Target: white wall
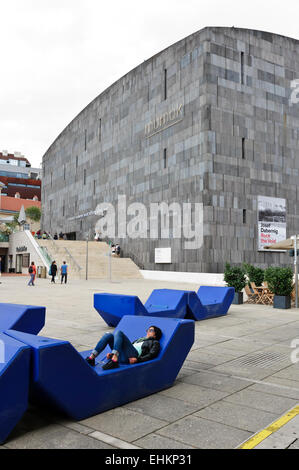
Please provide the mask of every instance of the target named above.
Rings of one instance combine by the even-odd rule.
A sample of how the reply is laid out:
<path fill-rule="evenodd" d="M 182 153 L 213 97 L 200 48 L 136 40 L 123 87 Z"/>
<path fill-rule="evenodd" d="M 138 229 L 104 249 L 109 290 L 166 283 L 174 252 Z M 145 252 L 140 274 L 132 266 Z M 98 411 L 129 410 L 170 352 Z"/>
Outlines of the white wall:
<path fill-rule="evenodd" d="M 16 254 L 30 254 L 30 265 L 33 260 L 36 266 L 47 266 L 46 261 L 42 255 L 39 251 L 37 242 L 34 239 L 29 231 L 22 231 L 18 232 L 10 234 L 9 247 L 9 255 L 13 255 L 12 267 L 16 269 Z M 27 248 L 27 251 L 17 252 L 16 249 L 18 247 L 23 247 L 23 246 Z M 28 268 L 22 268 L 22 274 L 28 274 Z"/>
<path fill-rule="evenodd" d="M 164 271 L 160 271 L 140 270 L 140 272 L 145 279 L 166 281 L 194 283 L 200 285 L 225 286 L 226 284 L 223 279 L 223 274 L 213 273 L 197 273 Z"/>

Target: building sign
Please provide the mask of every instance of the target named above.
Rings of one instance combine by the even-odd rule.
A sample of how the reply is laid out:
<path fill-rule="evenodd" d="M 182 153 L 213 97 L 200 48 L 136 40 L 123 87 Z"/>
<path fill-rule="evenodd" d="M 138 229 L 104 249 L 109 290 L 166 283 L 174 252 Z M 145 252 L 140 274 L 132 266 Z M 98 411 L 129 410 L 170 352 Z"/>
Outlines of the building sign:
<path fill-rule="evenodd" d="M 183 105 L 181 104 L 155 118 L 151 121 L 145 125 L 145 135 L 147 138 L 179 122 L 183 119 Z"/>
<path fill-rule="evenodd" d="M 171 263 L 171 249 L 170 247 L 168 248 L 155 248 L 155 263 Z"/>
<path fill-rule="evenodd" d="M 21 246 L 16 248 L 16 252 L 26 252 L 27 251 L 27 247 L 25 246 Z"/>
<path fill-rule="evenodd" d="M 286 239 L 286 200 L 284 199 L 261 196 L 258 196 L 258 250 L 263 251 L 265 246 L 277 243 Z"/>

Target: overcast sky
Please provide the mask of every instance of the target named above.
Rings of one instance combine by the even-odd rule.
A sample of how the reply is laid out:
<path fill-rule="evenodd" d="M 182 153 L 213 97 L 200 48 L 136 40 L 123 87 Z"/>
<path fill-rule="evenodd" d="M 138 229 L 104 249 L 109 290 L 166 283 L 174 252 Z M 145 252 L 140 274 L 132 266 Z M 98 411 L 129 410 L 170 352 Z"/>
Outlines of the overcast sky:
<path fill-rule="evenodd" d="M 145 60 L 182 38 L 207 26 L 231 26 L 264 30 L 299 39 L 299 1 L 259 0 L 244 1 L 220 0 L 115 0 L 111 1 L 91 0 L 0 0 L 1 36 L 0 49 L 1 67 L 0 84 L 0 150 L 19 151 L 29 159 L 33 166 L 39 166 L 43 155 L 56 137 L 73 118 L 91 101 L 111 84 Z"/>

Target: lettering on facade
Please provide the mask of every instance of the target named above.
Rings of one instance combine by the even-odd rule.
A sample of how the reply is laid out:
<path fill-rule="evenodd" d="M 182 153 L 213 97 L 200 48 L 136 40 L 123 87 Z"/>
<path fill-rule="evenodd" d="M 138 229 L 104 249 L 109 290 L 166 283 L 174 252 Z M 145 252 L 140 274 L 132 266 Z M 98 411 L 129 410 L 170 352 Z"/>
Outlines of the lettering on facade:
<path fill-rule="evenodd" d="M 16 248 L 16 252 L 26 252 L 27 251 L 27 247 L 25 246 L 21 246 Z"/>
<path fill-rule="evenodd" d="M 162 131 L 167 128 L 179 122 L 183 119 L 183 104 L 181 104 L 176 107 L 170 110 L 155 118 L 151 121 L 145 125 L 145 137 L 150 137 L 155 134 Z"/>

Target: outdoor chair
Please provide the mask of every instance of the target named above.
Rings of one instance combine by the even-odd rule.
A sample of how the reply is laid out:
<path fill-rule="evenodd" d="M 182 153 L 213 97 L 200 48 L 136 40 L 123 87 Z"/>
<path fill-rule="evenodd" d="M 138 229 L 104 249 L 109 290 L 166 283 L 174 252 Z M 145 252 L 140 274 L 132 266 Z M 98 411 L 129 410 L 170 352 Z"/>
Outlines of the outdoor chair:
<path fill-rule="evenodd" d="M 126 334 L 131 341 L 143 336 L 147 328 L 152 325 L 157 325 L 162 331 L 160 355 L 152 360 L 131 365 L 120 364 L 119 368 L 103 371 L 102 366 L 110 349 L 108 346 L 97 358 L 95 367 L 91 367 L 85 360 L 91 351 L 79 352 L 67 341 L 63 341 L 10 330 L 5 334 L 31 347 L 32 353 L 30 395 L 32 403 L 46 406 L 50 405 L 75 420 L 80 420 L 144 397 L 170 387 L 175 380 L 194 342 L 194 321 L 174 318 L 163 318 L 139 316 L 124 316 L 115 331 L 120 330 Z"/>
<path fill-rule="evenodd" d="M 256 299 L 257 297 L 255 293 L 250 288 L 248 284 L 246 284 L 245 287 L 245 292 L 247 296 L 247 300 L 246 303 L 248 303 L 252 304 L 256 303 Z"/>
<path fill-rule="evenodd" d="M 33 334 L 38 334 L 45 325 L 45 307 L 18 304 L 0 303 L 0 332 L 9 329 L 13 329 L 15 330 Z"/>
<path fill-rule="evenodd" d="M 260 287 L 257 287 L 255 283 L 254 282 L 250 282 L 250 285 L 252 289 L 254 294 L 256 297 L 255 303 L 257 303 L 264 304 L 262 290 L 264 288 Z"/>
<path fill-rule="evenodd" d="M 106 293 L 94 294 L 94 307 L 109 326 L 116 326 L 124 315 L 144 316 L 148 316 L 192 319 L 198 321 L 227 314 L 227 312 L 234 298 L 234 288 L 228 287 L 200 286 L 198 292 L 169 289 L 154 289 L 144 305 L 143 305 L 138 296 L 124 295 Z"/>
<path fill-rule="evenodd" d="M 29 346 L 10 337 L 0 332 L 0 411 L 0 445 L 4 442 L 22 417 L 28 406 L 29 383 L 30 373 L 30 362 L 31 350 Z"/>
<path fill-rule="evenodd" d="M 268 283 L 266 282 L 264 282 L 263 285 L 265 289 L 263 295 L 264 298 L 266 303 L 270 305 L 271 304 L 273 304 L 274 294 L 269 290 Z"/>

